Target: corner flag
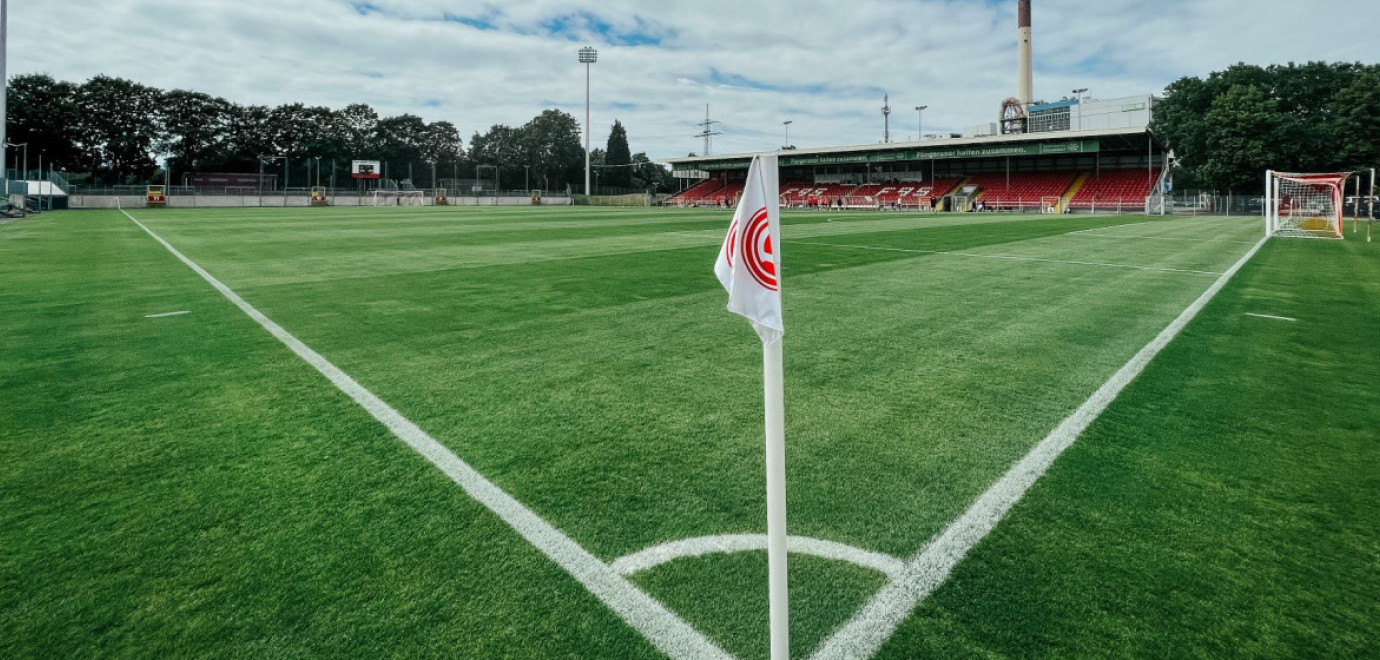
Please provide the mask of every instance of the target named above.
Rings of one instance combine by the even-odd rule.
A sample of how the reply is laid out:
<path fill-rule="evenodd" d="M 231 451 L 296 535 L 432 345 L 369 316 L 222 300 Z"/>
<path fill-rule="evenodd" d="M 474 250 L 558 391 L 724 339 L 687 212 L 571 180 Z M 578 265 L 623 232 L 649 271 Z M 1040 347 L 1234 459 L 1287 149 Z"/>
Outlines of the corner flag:
<path fill-rule="evenodd" d="M 715 274 L 729 294 L 728 310 L 749 320 L 763 343 L 765 429 L 766 441 L 767 532 L 768 544 L 770 645 L 772 660 L 789 660 L 786 501 L 784 457 L 784 417 L 781 284 L 782 280 L 778 172 L 778 156 L 774 155 L 756 155 L 751 165 L 744 190 L 715 264 Z"/>
<path fill-rule="evenodd" d="M 745 187 L 715 266 L 715 274 L 729 294 L 728 310 L 749 320 L 765 344 L 772 344 L 780 339 L 784 331 L 781 312 L 780 285 L 780 242 L 777 155 L 756 155 L 751 165 Z"/>

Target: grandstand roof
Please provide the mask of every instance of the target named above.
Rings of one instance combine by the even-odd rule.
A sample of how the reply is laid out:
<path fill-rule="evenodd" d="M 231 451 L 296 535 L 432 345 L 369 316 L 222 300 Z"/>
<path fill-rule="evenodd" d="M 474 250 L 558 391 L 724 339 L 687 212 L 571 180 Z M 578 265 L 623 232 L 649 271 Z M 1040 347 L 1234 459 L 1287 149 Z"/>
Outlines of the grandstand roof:
<path fill-rule="evenodd" d="M 898 162 L 925 160 L 969 159 L 1134 151 L 1144 153 L 1147 138 L 1155 139 L 1148 129 L 1141 127 L 1062 131 L 965 138 L 954 138 L 848 146 L 795 149 L 780 152 L 782 167 L 798 166 Z M 727 170 L 746 169 L 755 153 L 732 154 L 675 158 L 663 160 L 677 170 Z M 1161 147 L 1157 141 L 1154 146 L 1158 151 Z"/>

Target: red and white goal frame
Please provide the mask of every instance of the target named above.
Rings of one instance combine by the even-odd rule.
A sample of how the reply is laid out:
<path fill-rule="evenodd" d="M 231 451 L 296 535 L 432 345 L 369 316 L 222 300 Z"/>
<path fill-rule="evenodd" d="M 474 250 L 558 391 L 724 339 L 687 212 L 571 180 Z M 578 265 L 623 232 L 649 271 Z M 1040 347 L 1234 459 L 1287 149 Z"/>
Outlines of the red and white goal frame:
<path fill-rule="evenodd" d="M 1265 229 L 1267 237 L 1276 237 L 1343 239 L 1344 200 L 1344 186 L 1353 173 L 1287 173 L 1268 171 L 1266 180 Z"/>

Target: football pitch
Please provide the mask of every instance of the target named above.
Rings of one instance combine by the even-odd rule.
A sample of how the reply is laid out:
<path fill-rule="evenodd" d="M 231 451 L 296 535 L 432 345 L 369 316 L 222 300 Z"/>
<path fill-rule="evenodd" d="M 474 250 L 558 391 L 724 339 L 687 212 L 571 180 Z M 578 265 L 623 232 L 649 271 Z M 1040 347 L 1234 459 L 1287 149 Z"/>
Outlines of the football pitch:
<path fill-rule="evenodd" d="M 744 320 L 729 314 L 712 266 L 732 211 L 568 207 L 56 211 L 0 228 L 0 657 L 703 657 L 767 657 L 767 609 L 760 344 Z M 782 233 L 792 643 L 793 657 L 1359 656 L 1380 644 L 1380 245 L 1353 240 L 1268 240 L 1258 218 L 785 212 Z M 966 543 L 939 543 L 962 527 Z"/>

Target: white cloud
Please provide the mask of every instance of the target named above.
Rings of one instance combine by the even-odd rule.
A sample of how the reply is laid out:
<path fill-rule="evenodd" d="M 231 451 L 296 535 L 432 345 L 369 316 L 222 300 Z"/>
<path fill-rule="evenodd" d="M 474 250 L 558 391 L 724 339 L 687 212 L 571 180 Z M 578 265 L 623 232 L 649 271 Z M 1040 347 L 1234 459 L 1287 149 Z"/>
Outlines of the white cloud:
<path fill-rule="evenodd" d="M 602 142 L 615 116 L 628 125 L 632 147 L 662 158 L 701 150 L 694 126 L 709 102 L 726 135 L 716 140 L 715 153 L 775 148 L 782 142 L 782 121 L 792 119 L 791 141 L 801 147 L 874 142 L 881 138 L 881 91 L 891 93 L 893 136 L 903 139 L 915 134 L 915 105 L 926 104 L 925 130 L 955 130 L 995 118 L 999 102 L 1015 88 L 1015 0 L 877 0 L 776 2 L 587 0 L 503 2 L 436 0 L 371 0 L 367 3 L 341 0 L 120 0 L 13 0 L 10 19 L 10 74 L 41 72 L 78 81 L 103 72 L 162 87 L 196 89 L 244 103 L 275 104 L 298 101 L 335 106 L 365 101 L 386 114 L 409 112 L 458 124 L 465 136 L 495 123 L 520 124 L 550 106 L 583 117 L 584 79 L 574 51 L 587 42 L 601 49 L 593 80 L 595 141 Z M 1101 0 L 1035 0 L 1036 93 L 1054 99 L 1075 87 L 1089 87 L 1100 97 L 1157 91 L 1183 75 L 1201 75 L 1239 61 L 1263 64 L 1315 60 L 1379 61 L 1380 3 L 1333 0 L 1287 3 L 1240 0 Z M 487 21 L 492 30 L 440 19 L 446 16 Z M 639 34 L 660 43 L 628 46 Z"/>

